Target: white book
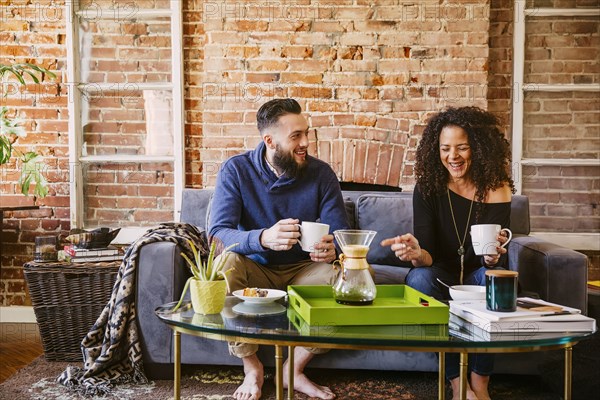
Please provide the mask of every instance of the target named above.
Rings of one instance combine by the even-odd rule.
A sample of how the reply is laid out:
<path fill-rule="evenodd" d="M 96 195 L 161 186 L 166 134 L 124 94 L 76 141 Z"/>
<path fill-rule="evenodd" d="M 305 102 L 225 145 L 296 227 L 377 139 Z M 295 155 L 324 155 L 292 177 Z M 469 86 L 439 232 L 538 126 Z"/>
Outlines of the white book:
<path fill-rule="evenodd" d="M 105 247 L 107 248 L 88 249 L 78 248 L 72 245 L 68 245 L 63 247 L 65 252 L 72 257 L 86 257 L 107 256 L 112 255 L 110 256 L 119 255 L 119 249 L 113 246 Z"/>
<path fill-rule="evenodd" d="M 79 257 L 68 257 L 68 261 L 73 262 L 71 263 L 93 262 L 100 262 L 119 261 L 123 259 L 123 255 L 120 255 L 116 254 L 118 255 L 113 255 L 95 256 L 87 257 L 83 256 Z"/>
<path fill-rule="evenodd" d="M 514 312 L 502 313 L 493 312 L 485 309 L 485 301 L 480 302 L 466 301 L 458 302 L 450 301 L 450 313 L 455 315 L 475 325 L 482 330 L 488 332 L 588 332 L 596 330 L 596 320 L 583 315 L 576 309 L 568 307 L 563 307 L 564 311 L 558 312 L 519 310 Z M 505 314 L 500 316 L 494 314 Z"/>
<path fill-rule="evenodd" d="M 497 312 L 486 309 L 486 300 L 472 300 L 450 301 L 450 309 L 456 309 L 463 310 L 481 317 L 489 321 L 528 320 L 542 316 L 552 316 L 566 314 L 579 314 L 581 310 L 537 299 L 523 297 L 517 299 L 518 302 L 523 301 L 537 304 L 541 309 L 530 309 L 519 307 L 513 312 Z M 549 307 L 555 309 L 555 311 L 549 311 Z"/>
<path fill-rule="evenodd" d="M 492 329 L 484 329 L 480 324 L 468 321 L 456 315 L 451 313 L 449 320 L 449 333 L 453 336 L 472 341 L 500 341 L 523 340 L 539 339 L 560 337 L 569 332 L 579 332 L 578 330 L 566 329 L 554 330 L 546 330 L 545 324 L 535 326 L 534 330 L 532 324 L 528 324 L 529 329 L 511 330 L 501 329 L 497 323 L 487 323 Z M 588 332 L 591 330 L 587 329 L 581 332 Z"/>

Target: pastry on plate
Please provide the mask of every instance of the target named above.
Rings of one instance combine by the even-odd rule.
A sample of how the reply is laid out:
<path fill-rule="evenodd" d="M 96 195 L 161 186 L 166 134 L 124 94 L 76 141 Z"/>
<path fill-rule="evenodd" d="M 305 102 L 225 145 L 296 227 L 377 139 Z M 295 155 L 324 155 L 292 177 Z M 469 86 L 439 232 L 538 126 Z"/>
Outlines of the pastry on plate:
<path fill-rule="evenodd" d="M 243 291 L 243 296 L 248 297 L 267 297 L 268 293 L 268 289 L 250 288 L 245 288 Z"/>

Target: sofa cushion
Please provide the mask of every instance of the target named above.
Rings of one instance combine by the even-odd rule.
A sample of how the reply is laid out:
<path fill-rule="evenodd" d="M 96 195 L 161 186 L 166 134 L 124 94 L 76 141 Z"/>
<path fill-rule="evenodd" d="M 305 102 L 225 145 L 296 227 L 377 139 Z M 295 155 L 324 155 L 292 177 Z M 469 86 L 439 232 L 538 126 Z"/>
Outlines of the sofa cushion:
<path fill-rule="evenodd" d="M 350 198 L 345 197 L 344 200 L 344 205 L 350 229 L 356 229 L 356 222 L 355 218 L 356 206 L 353 200 Z"/>
<path fill-rule="evenodd" d="M 208 221 L 210 206 L 210 202 L 212 198 L 214 190 L 210 189 L 204 189 L 200 190 L 196 189 L 184 189 L 182 195 L 182 207 L 180 220 L 183 222 L 189 223 L 198 227 L 205 228 L 208 226 Z"/>
<path fill-rule="evenodd" d="M 521 195 L 513 195 L 511 202 L 511 217 L 510 228 L 513 234 L 518 234 L 529 235 L 530 231 L 530 226 L 529 203 L 527 196 Z"/>
<path fill-rule="evenodd" d="M 412 193 L 407 193 L 404 195 L 369 194 L 361 195 L 357 200 L 357 210 L 356 214 L 357 228 L 365 230 L 371 230 L 378 231 L 371 245 L 367 258 L 369 263 L 376 264 L 410 267 L 410 263 L 400 261 L 390 249 L 389 247 L 384 247 L 380 245 L 381 240 L 402 234 L 413 232 L 412 198 Z"/>
<path fill-rule="evenodd" d="M 383 265 L 375 264 L 371 263 L 370 265 L 375 272 L 374 282 L 378 285 L 385 284 L 404 284 L 406 276 L 410 270 L 410 268 L 399 267 L 397 266 Z"/>

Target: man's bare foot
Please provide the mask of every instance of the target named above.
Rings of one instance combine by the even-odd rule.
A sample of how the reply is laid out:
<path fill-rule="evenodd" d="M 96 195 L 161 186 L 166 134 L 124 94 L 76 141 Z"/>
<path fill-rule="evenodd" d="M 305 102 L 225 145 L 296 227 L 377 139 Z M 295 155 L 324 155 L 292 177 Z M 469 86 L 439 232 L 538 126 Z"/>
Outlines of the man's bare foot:
<path fill-rule="evenodd" d="M 260 399 L 262 392 L 261 392 L 264 381 L 264 371 L 263 366 L 256 355 L 254 354 L 250 356 L 242 358 L 245 376 L 243 383 L 237 388 L 233 395 L 234 399 L 239 400 L 256 400 Z"/>
<path fill-rule="evenodd" d="M 336 397 L 329 387 L 319 385 L 313 382 L 303 373 L 294 373 L 294 390 L 301 392 L 312 398 L 317 398 L 326 400 L 330 400 Z M 288 387 L 287 377 L 284 374 L 284 388 Z"/>
<path fill-rule="evenodd" d="M 478 399 L 479 400 L 490 400 L 490 396 L 488 390 L 489 383 L 490 377 L 486 376 L 480 375 L 474 372 L 471 372 L 471 386 Z"/>
<path fill-rule="evenodd" d="M 294 353 L 294 390 L 301 392 L 313 398 L 317 398 L 325 400 L 330 400 L 336 397 L 329 387 L 319 385 L 313 382 L 303 373 L 304 369 L 308 363 L 315 355 L 302 347 L 296 347 Z M 288 388 L 288 359 L 283 366 L 283 382 L 284 388 Z"/>
<path fill-rule="evenodd" d="M 452 400 L 460 400 L 460 378 L 458 377 L 451 380 L 450 381 L 453 393 Z M 478 400 L 478 397 L 472 389 L 468 382 L 467 383 L 467 399 L 470 400 Z"/>

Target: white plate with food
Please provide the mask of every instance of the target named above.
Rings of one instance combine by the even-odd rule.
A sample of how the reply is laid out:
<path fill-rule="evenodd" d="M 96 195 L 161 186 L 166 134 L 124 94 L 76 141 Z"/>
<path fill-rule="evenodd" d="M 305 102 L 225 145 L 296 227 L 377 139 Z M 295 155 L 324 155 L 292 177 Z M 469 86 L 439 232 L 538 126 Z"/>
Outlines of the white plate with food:
<path fill-rule="evenodd" d="M 238 298 L 248 303 L 260 304 L 269 303 L 273 302 L 282 298 L 288 294 L 284 291 L 275 289 L 247 288 L 246 288 L 245 289 L 235 290 L 232 294 Z"/>
<path fill-rule="evenodd" d="M 241 302 L 232 307 L 232 311 L 238 314 L 252 316 L 261 316 L 279 314 L 284 312 L 288 309 L 284 306 L 276 302 L 264 303 L 255 303 Z"/>

